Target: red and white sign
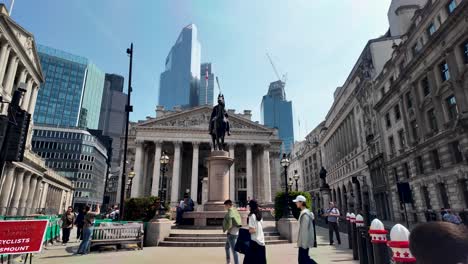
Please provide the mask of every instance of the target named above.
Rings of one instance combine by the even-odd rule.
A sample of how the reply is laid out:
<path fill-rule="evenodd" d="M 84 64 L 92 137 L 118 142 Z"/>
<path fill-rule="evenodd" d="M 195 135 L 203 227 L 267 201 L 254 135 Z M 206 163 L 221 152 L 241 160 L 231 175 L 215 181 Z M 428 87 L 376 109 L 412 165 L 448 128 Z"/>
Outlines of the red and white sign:
<path fill-rule="evenodd" d="M 48 224 L 48 220 L 21 220 L 19 221 L 0 221 L 0 254 L 12 254 L 35 253 L 41 251 L 46 229 Z"/>

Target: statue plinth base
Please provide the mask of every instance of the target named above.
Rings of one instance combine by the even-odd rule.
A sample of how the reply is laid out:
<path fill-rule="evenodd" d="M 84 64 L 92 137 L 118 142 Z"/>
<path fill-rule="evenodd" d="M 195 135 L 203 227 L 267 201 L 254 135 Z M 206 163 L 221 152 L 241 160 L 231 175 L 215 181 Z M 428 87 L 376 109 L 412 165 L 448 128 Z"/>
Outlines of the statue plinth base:
<path fill-rule="evenodd" d="M 212 151 L 210 157 L 207 158 L 208 176 L 208 200 L 205 204 L 205 211 L 224 211 L 224 201 L 230 199 L 229 194 L 229 170 L 235 160 L 229 156 L 229 152 L 216 150 Z"/>

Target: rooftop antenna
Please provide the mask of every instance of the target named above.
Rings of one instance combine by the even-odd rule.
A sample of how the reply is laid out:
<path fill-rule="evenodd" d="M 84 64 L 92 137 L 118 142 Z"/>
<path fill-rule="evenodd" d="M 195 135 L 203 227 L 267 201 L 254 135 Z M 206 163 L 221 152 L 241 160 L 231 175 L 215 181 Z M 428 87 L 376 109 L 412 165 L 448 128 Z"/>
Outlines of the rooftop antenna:
<path fill-rule="evenodd" d="M 9 16 L 11 16 L 11 15 L 13 8 L 15 0 L 11 0 L 11 3 L 9 12 Z"/>

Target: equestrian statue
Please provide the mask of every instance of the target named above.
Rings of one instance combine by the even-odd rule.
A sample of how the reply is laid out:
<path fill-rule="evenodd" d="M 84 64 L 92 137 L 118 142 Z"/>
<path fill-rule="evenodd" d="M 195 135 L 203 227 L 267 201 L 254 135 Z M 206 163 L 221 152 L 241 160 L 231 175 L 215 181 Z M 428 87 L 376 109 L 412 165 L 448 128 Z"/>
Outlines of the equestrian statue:
<path fill-rule="evenodd" d="M 219 150 L 224 151 L 224 140 L 226 132 L 230 136 L 230 127 L 228 119 L 228 115 L 225 109 L 225 105 L 224 96 L 220 93 L 218 96 L 218 105 L 214 106 L 212 112 L 209 125 L 209 134 L 211 135 L 212 139 L 213 146 L 213 150 Z"/>

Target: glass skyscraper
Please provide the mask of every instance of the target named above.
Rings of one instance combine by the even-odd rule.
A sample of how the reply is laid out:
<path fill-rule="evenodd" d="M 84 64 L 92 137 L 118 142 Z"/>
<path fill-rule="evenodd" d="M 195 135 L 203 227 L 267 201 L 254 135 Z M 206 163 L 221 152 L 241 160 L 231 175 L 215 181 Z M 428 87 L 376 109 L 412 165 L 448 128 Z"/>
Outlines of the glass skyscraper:
<path fill-rule="evenodd" d="M 100 109 L 104 84 L 104 73 L 88 61 L 88 59 L 46 46 L 38 45 L 38 52 L 45 79 L 44 83 L 39 91 L 34 116 L 34 123 L 41 124 L 71 127 L 79 126 L 94 129 L 98 128 Z"/>
<path fill-rule="evenodd" d="M 196 25 L 192 24 L 185 27 L 180 34 L 176 42 L 170 51 L 166 59 L 165 66 L 165 71 L 160 75 L 159 98 L 159 105 L 163 106 L 167 109 L 171 109 L 175 106 L 180 106 L 184 108 L 195 106 L 199 104 L 199 95 L 198 95 L 200 80 L 200 69 L 201 47 L 197 37 L 197 30 Z"/>
<path fill-rule="evenodd" d="M 282 150 L 287 153 L 291 151 L 294 141 L 293 119 L 292 108 L 292 102 L 286 100 L 285 89 L 284 91 L 285 83 L 281 81 L 271 82 L 269 87 L 268 94 L 263 97 L 261 105 L 261 116 L 263 124 L 269 127 L 278 129 L 280 138 L 283 142 Z"/>
<path fill-rule="evenodd" d="M 214 103 L 214 99 L 215 75 L 214 75 L 212 67 L 212 63 L 202 63 L 201 66 L 200 70 L 201 74 L 201 79 L 199 89 L 199 105 L 213 105 Z"/>

